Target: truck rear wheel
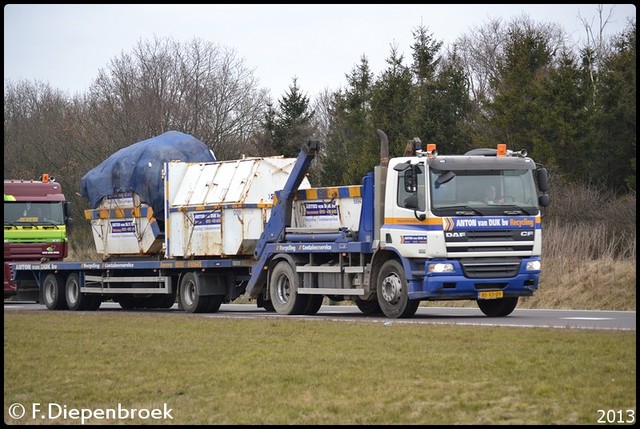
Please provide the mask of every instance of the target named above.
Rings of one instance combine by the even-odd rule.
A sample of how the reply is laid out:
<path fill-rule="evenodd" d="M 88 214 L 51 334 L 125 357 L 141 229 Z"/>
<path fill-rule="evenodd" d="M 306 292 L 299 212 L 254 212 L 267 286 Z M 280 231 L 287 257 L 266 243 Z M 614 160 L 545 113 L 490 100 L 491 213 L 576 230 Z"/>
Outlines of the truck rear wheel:
<path fill-rule="evenodd" d="M 308 315 L 314 315 L 318 312 L 322 305 L 324 297 L 323 295 L 310 295 L 308 298 L 308 303 L 306 308 L 303 313 L 303 314 Z"/>
<path fill-rule="evenodd" d="M 136 308 L 138 304 L 136 300 L 133 296 L 125 295 L 123 296 L 118 297 L 114 300 L 119 304 L 121 308 L 126 309 L 132 309 Z"/>
<path fill-rule="evenodd" d="M 384 262 L 380 270 L 377 283 L 377 292 L 378 302 L 383 313 L 389 318 L 410 318 L 416 313 L 420 301 L 408 299 L 408 288 L 405 274 L 402 265 L 397 260 L 391 259 Z"/>
<path fill-rule="evenodd" d="M 81 292 L 79 276 L 75 273 L 71 273 L 67 279 L 65 287 L 65 295 L 68 308 L 73 311 L 93 311 L 98 309 L 102 300 L 100 295 L 94 295 L 84 294 Z"/>
<path fill-rule="evenodd" d="M 175 287 L 169 295 L 164 295 L 160 303 L 159 308 L 166 309 L 171 308 L 175 303 L 176 302 L 177 290 L 176 291 Z"/>
<path fill-rule="evenodd" d="M 276 312 L 280 314 L 291 315 L 297 315 L 302 314 L 307 308 L 309 297 L 308 295 L 302 295 L 298 294 L 298 290 L 300 283 L 300 276 L 296 273 L 289 262 L 284 260 L 277 263 L 271 273 L 270 290 L 270 294 L 271 302 Z"/>
<path fill-rule="evenodd" d="M 518 302 L 518 297 L 503 297 L 505 298 L 486 300 L 477 300 L 477 304 L 480 309 L 486 316 L 491 317 L 504 317 L 512 313 L 516 307 Z"/>
<path fill-rule="evenodd" d="M 67 304 L 65 298 L 64 280 L 61 276 L 53 274 L 48 274 L 45 278 L 42 287 L 42 297 L 44 305 L 50 310 L 63 310 L 67 309 Z"/>
<path fill-rule="evenodd" d="M 203 313 L 209 311 L 210 300 L 211 296 L 202 296 L 197 293 L 199 289 L 198 284 L 201 278 L 190 272 L 184 275 L 180 283 L 180 288 L 179 292 L 180 296 L 180 300 L 183 310 L 190 313 Z"/>
<path fill-rule="evenodd" d="M 213 313 L 217 312 L 220 308 L 224 300 L 224 295 L 213 295 L 205 297 L 209 299 L 209 303 L 207 309 L 204 311 L 207 313 Z"/>

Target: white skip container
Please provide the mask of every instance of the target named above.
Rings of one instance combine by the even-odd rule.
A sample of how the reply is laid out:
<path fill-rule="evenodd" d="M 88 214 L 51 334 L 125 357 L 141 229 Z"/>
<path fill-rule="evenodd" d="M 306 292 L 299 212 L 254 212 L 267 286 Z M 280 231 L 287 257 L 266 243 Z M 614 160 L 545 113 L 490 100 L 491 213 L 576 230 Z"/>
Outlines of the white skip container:
<path fill-rule="evenodd" d="M 271 213 L 275 191 L 283 189 L 296 162 L 296 158 L 265 157 L 203 163 L 173 162 L 165 163 L 165 238 L 167 258 L 186 258 L 208 256 L 251 256 L 269 218 Z M 310 188 L 309 181 L 304 178 L 299 189 Z"/>

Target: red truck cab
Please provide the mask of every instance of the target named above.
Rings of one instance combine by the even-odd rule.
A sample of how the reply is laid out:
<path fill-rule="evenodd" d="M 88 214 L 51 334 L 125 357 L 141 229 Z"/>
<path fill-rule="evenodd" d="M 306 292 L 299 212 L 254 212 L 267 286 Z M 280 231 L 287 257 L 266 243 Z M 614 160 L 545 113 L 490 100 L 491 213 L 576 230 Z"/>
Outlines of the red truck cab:
<path fill-rule="evenodd" d="M 26 286 L 24 291 L 18 291 L 16 283 L 12 281 L 10 262 L 27 262 L 60 261 L 68 256 L 68 228 L 71 224 L 70 207 L 61 189 L 61 185 L 45 174 L 38 180 L 4 180 L 4 299 L 18 294 L 18 299 L 25 299 L 39 301 L 37 285 Z"/>

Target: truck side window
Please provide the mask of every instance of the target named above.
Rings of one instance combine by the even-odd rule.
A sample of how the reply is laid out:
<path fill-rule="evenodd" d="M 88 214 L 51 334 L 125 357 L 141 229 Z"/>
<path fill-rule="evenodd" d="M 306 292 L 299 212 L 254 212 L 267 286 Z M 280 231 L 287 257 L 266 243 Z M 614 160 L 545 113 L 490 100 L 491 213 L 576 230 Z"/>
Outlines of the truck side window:
<path fill-rule="evenodd" d="M 397 191 L 397 205 L 400 207 L 414 209 L 414 207 L 408 207 L 406 203 L 408 197 L 412 195 L 417 194 L 418 207 L 416 209 L 419 211 L 425 211 L 425 190 L 424 167 L 420 164 L 415 170 L 417 174 L 414 175 L 410 169 L 400 172 L 398 176 Z"/>

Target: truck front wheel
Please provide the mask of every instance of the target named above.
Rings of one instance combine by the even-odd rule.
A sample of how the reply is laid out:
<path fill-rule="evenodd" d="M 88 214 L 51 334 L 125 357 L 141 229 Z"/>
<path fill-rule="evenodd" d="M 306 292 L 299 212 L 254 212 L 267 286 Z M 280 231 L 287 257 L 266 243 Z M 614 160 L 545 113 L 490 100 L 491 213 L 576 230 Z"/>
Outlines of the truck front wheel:
<path fill-rule="evenodd" d="M 383 313 L 389 318 L 410 318 L 416 313 L 420 301 L 408 299 L 408 288 L 405 274 L 402 266 L 398 260 L 391 259 L 384 262 L 380 270 L 377 283 L 377 294 L 378 302 Z"/>
<path fill-rule="evenodd" d="M 64 281 L 61 276 L 53 274 L 48 274 L 45 278 L 42 287 L 42 297 L 44 305 L 50 310 L 63 310 L 67 309 L 67 304 L 65 300 L 65 294 Z"/>
<path fill-rule="evenodd" d="M 355 303 L 358 308 L 363 314 L 368 315 L 378 314 L 382 312 L 379 302 L 376 300 L 367 301 L 359 298 L 355 298 Z"/>
<path fill-rule="evenodd" d="M 283 260 L 277 263 L 271 273 L 271 279 L 269 288 L 271 301 L 276 312 L 280 314 L 291 315 L 297 315 L 302 314 L 307 310 L 309 295 L 299 295 L 298 290 L 300 283 L 300 276 L 294 270 L 288 261 Z"/>
<path fill-rule="evenodd" d="M 505 297 L 505 298 L 486 300 L 477 300 L 477 304 L 480 309 L 486 316 L 491 317 L 504 317 L 512 313 L 516 307 L 518 302 L 518 297 Z"/>

